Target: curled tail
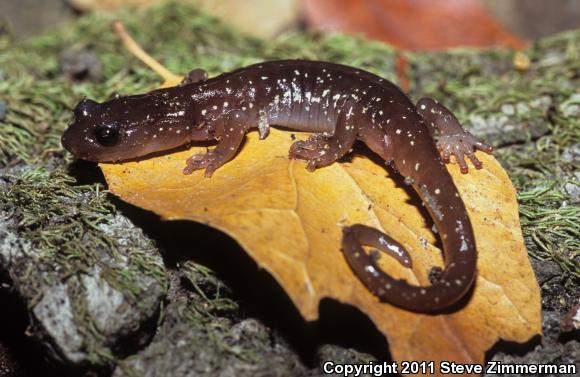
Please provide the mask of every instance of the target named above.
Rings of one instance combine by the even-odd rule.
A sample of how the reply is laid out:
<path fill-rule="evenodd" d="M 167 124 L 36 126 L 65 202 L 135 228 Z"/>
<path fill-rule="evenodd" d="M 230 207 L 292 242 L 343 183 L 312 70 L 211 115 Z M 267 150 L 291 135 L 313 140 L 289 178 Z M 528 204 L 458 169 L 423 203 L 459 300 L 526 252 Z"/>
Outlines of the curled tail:
<path fill-rule="evenodd" d="M 450 176 L 444 167 L 437 160 L 427 174 L 415 174 L 412 178 L 413 186 L 427 207 L 441 238 L 444 254 L 445 266 L 438 280 L 429 286 L 418 286 L 409 284 L 406 280 L 396 279 L 382 271 L 376 262 L 376 257 L 363 251 L 362 245 L 372 246 L 389 253 L 404 265 L 410 266 L 409 256 L 403 248 L 378 230 L 359 224 L 345 228 L 342 243 L 343 253 L 351 268 L 368 289 L 383 301 L 411 311 L 422 312 L 430 312 L 439 311 L 449 307 L 462 298 L 469 290 L 475 280 L 477 255 L 472 227 L 464 205 Z M 408 264 L 403 263 L 405 259 L 409 260 Z"/>

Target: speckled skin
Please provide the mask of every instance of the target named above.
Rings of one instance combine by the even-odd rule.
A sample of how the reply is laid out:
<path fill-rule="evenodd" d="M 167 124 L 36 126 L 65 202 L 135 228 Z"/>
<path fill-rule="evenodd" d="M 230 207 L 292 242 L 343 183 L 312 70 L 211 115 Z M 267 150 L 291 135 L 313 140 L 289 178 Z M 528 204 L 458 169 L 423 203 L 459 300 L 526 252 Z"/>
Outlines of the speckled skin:
<path fill-rule="evenodd" d="M 343 252 L 352 269 L 367 287 L 382 300 L 406 309 L 425 312 L 436 311 L 449 307 L 465 295 L 474 281 L 476 264 L 476 248 L 472 228 L 465 207 L 443 163 L 454 153 L 463 173 L 467 172 L 466 155 L 478 169 L 482 164 L 473 156 L 474 148 L 491 152 L 491 147 L 476 140 L 462 128 L 449 110 L 431 99 L 421 99 L 416 108 L 397 86 L 373 74 L 350 67 L 325 62 L 287 60 L 260 63 L 209 79 L 203 70 L 193 70 L 181 86 L 153 91 L 147 94 L 116 98 L 101 104 L 88 100 L 81 101 L 75 110 L 75 119 L 62 137 L 63 146 L 79 158 L 94 161 L 117 161 L 136 158 L 199 140 L 219 140 L 217 147 L 207 153 L 189 157 L 183 172 L 187 175 L 198 169 L 205 169 L 205 176 L 210 177 L 215 170 L 234 157 L 248 131 L 258 129 L 262 138 L 267 137 L 269 125 L 316 133 L 307 141 L 296 141 L 290 149 L 290 158 L 307 159 L 307 168 L 311 170 L 331 164 L 349 152 L 354 142 L 359 139 L 402 174 L 415 189 L 426 205 L 441 236 L 445 259 L 445 269 L 431 286 L 413 286 L 403 280 L 397 280 L 384 273 L 375 263 L 375 257 L 364 252 L 360 244 L 373 246 L 388 253 L 406 266 L 410 266 L 410 259 L 403 247 L 379 231 L 362 225 L 344 228 Z M 440 132 L 439 143 L 435 143 L 433 136 L 435 129 Z"/>

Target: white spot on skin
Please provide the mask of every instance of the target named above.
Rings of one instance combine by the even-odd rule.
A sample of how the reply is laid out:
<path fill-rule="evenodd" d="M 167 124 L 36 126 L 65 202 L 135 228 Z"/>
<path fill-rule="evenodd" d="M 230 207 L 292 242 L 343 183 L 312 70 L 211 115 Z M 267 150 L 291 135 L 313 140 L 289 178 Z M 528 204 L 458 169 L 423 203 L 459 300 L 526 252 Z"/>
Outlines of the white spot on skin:
<path fill-rule="evenodd" d="M 217 110 L 218 106 L 217 108 L 217 105 L 214 105 L 212 106 L 213 110 Z"/>
<path fill-rule="evenodd" d="M 401 129 L 397 129 L 396 132 L 396 134 L 401 134 Z"/>
<path fill-rule="evenodd" d="M 371 265 L 367 265 L 365 268 L 365 271 L 369 273 L 374 277 L 378 277 L 379 275 L 378 271 L 372 266 Z"/>
<path fill-rule="evenodd" d="M 261 79 L 263 80 L 267 80 L 268 78 L 268 76 L 262 76 Z"/>
<path fill-rule="evenodd" d="M 423 110 L 427 107 L 423 104 L 421 106 L 422 111 Z"/>
<path fill-rule="evenodd" d="M 158 130 L 161 132 L 164 130 L 163 126 L 162 128 L 161 126 Z"/>
<path fill-rule="evenodd" d="M 223 104 L 223 107 L 228 107 L 229 105 L 229 104 L 226 100 Z"/>
<path fill-rule="evenodd" d="M 434 191 L 435 194 L 438 195 L 440 194 L 441 190 L 438 188 L 437 187 Z"/>
<path fill-rule="evenodd" d="M 406 256 L 406 252 L 397 246 L 388 242 L 383 236 L 379 236 L 379 242 L 380 244 L 388 249 L 398 256 L 398 257 L 403 258 L 404 258 L 406 262 L 408 260 L 404 257 Z"/>
<path fill-rule="evenodd" d="M 416 163 L 414 168 L 416 172 L 417 171 L 418 171 L 420 167 L 420 163 Z"/>
<path fill-rule="evenodd" d="M 202 116 L 203 115 L 205 115 L 207 111 L 204 109 L 201 111 Z"/>
<path fill-rule="evenodd" d="M 169 113 L 165 114 L 168 116 L 174 117 L 181 116 L 186 112 L 182 110 L 181 111 Z"/>

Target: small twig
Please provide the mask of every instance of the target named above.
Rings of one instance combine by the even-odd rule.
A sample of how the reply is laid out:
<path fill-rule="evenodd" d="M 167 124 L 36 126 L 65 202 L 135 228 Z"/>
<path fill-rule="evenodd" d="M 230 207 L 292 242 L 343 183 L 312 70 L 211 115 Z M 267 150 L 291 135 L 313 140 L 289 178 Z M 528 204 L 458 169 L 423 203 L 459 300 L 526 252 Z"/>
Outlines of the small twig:
<path fill-rule="evenodd" d="M 123 24 L 118 20 L 114 20 L 111 25 L 112 29 L 127 49 L 130 52 L 159 75 L 165 80 L 163 87 L 175 85 L 181 81 L 182 77 L 174 74 L 167 69 L 146 52 L 143 49 L 127 32 Z"/>

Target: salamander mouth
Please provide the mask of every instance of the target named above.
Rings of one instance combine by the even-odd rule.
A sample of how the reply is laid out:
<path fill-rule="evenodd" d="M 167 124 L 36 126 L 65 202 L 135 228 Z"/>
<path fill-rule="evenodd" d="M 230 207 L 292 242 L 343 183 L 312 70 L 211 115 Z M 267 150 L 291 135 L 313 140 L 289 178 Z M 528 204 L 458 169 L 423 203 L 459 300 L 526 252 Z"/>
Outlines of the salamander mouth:
<path fill-rule="evenodd" d="M 70 137 L 68 137 L 66 130 L 65 132 L 61 138 L 61 144 L 64 149 L 75 155 L 77 155 L 76 154 L 73 149 L 73 143 Z"/>
<path fill-rule="evenodd" d="M 67 129 L 63 135 L 62 134 L 61 140 L 61 144 L 64 149 L 70 153 L 76 158 L 88 161 L 94 162 L 98 162 L 94 155 L 92 155 L 89 153 L 84 153 L 79 150 L 78 142 L 74 141 L 77 139 L 74 134 L 73 134 Z"/>

